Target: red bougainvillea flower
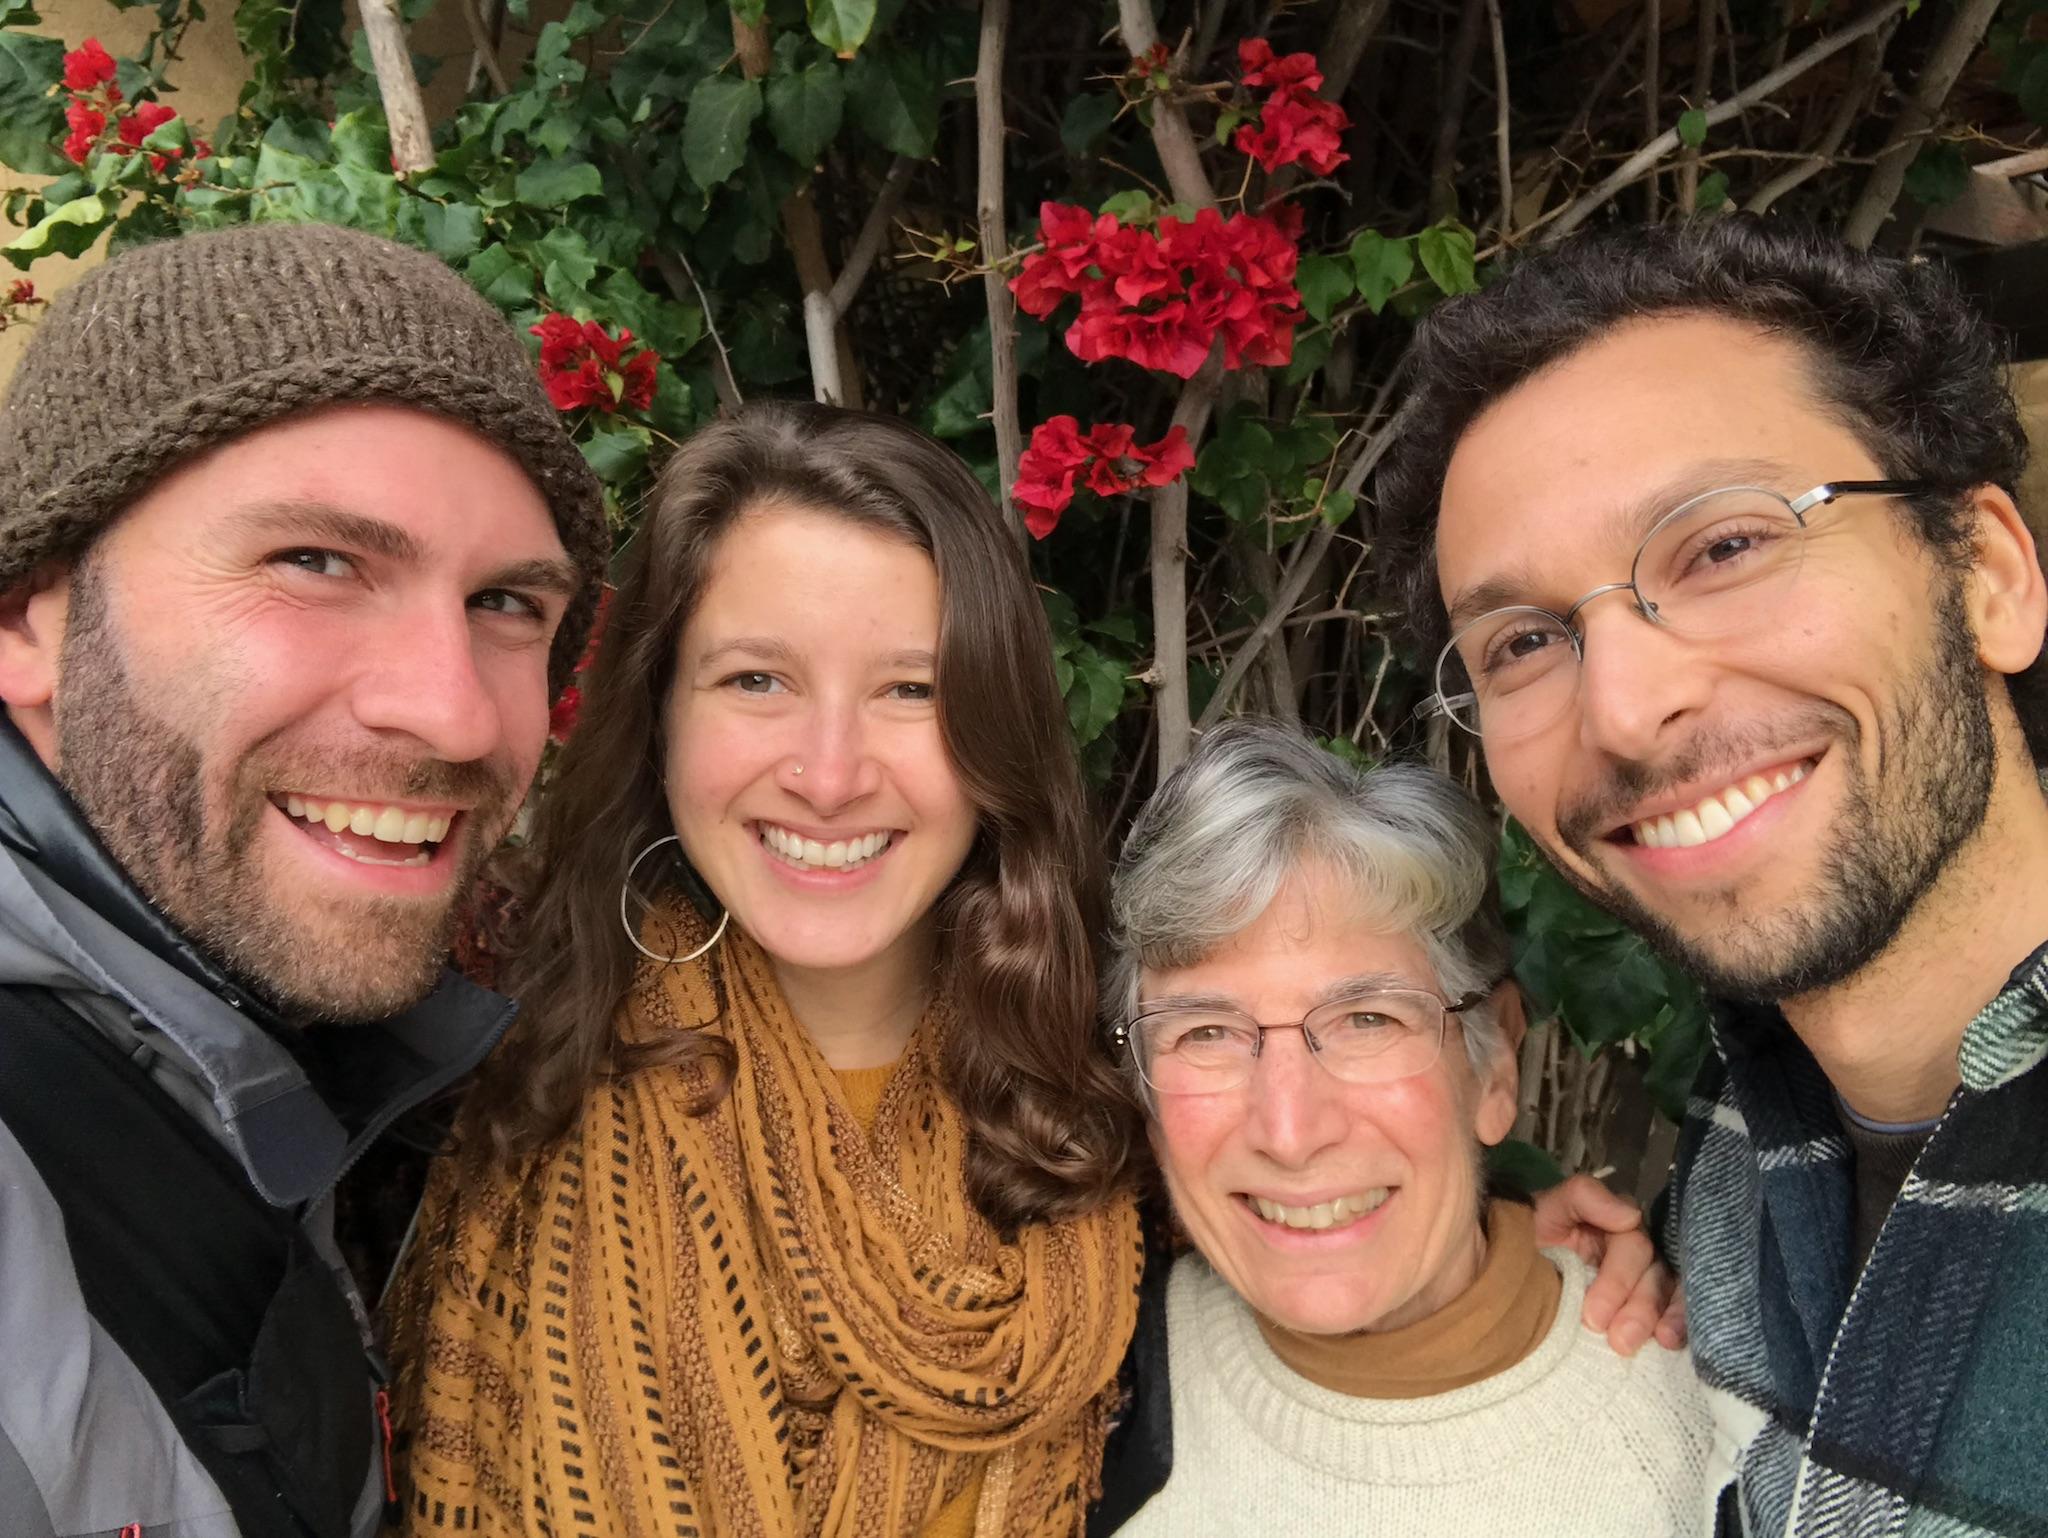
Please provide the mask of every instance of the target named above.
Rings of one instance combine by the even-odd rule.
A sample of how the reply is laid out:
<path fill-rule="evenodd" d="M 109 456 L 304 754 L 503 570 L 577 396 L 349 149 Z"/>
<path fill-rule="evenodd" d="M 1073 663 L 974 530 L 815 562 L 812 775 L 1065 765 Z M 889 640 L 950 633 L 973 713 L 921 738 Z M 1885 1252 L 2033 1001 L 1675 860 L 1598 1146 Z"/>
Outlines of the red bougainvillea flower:
<path fill-rule="evenodd" d="M 68 90 L 82 95 L 101 87 L 112 87 L 117 71 L 116 63 L 96 38 L 88 38 L 80 49 L 63 55 L 63 81 Z M 113 100 L 120 100 L 118 88 L 112 88 L 110 93 Z"/>
<path fill-rule="evenodd" d="M 644 346 L 626 355 L 634 339 L 630 329 L 621 328 L 616 337 L 596 321 L 579 322 L 566 315 L 555 312 L 529 329 L 541 339 L 540 373 L 551 402 L 562 412 L 586 407 L 612 413 L 626 407 L 645 411 L 652 403 L 656 391 L 658 355 Z"/>
<path fill-rule="evenodd" d="M 1088 489 L 1103 497 L 1168 483 L 1191 467 L 1194 457 L 1184 428 L 1176 426 L 1156 443 L 1136 446 L 1134 429 L 1129 424 L 1099 423 L 1083 435 L 1075 418 L 1064 414 L 1039 425 L 1019 461 L 1019 474 L 1011 496 L 1027 509 L 1025 524 L 1034 538 L 1043 540 L 1055 529 L 1076 490 L 1076 481 L 1085 469 Z"/>
<path fill-rule="evenodd" d="M 558 697 L 550 712 L 549 737 L 558 744 L 566 743 L 580 718 L 582 696 L 580 681 L 595 661 L 615 590 L 608 585 L 601 590 L 597 609 L 585 650 L 573 671 L 571 681 Z"/>
<path fill-rule="evenodd" d="M 1164 42 L 1156 42 L 1142 55 L 1133 56 L 1129 73 L 1143 81 L 1166 71 L 1171 56 Z"/>
<path fill-rule="evenodd" d="M 8 306 L 31 305 L 37 303 L 33 281 L 26 279 L 20 279 L 13 282 L 8 289 L 5 302 Z"/>
<path fill-rule="evenodd" d="M 120 144 L 128 151 L 137 150 L 153 132 L 179 117 L 176 110 L 155 102 L 138 102 L 132 111 L 119 117 L 117 135 Z M 183 150 L 174 150 L 166 154 L 152 153 L 149 158 L 152 170 L 160 174 L 165 170 L 171 159 L 182 157 Z"/>
<path fill-rule="evenodd" d="M 1067 346 L 1083 362 L 1119 358 L 1187 379 L 1200 368 L 1220 336 L 1226 367 L 1287 363 L 1302 309 L 1293 279 L 1298 255 L 1298 214 L 1285 208 L 1275 217 L 1203 210 L 1191 221 L 1163 218 L 1156 231 L 1124 226 L 1113 216 L 1089 217 L 1085 210 L 1048 202 L 1041 210 L 1042 251 L 1032 254 L 1010 285 L 1023 311 L 1044 318 L 1070 294 L 1080 298 L 1080 312 L 1066 333 Z"/>
<path fill-rule="evenodd" d="M 1341 107 L 1316 95 L 1325 80 L 1313 55 L 1305 52 L 1276 57 L 1266 39 L 1256 38 L 1240 42 L 1239 57 L 1245 85 L 1270 92 L 1260 108 L 1257 122 L 1240 126 L 1232 140 L 1233 146 L 1269 171 L 1299 161 L 1317 175 L 1326 176 L 1351 157 L 1341 150 L 1341 135 L 1351 122 Z"/>
<path fill-rule="evenodd" d="M 66 121 L 70 130 L 63 144 L 63 153 L 75 163 L 83 164 L 99 141 L 106 127 L 106 114 L 80 99 L 73 99 L 65 108 Z"/>

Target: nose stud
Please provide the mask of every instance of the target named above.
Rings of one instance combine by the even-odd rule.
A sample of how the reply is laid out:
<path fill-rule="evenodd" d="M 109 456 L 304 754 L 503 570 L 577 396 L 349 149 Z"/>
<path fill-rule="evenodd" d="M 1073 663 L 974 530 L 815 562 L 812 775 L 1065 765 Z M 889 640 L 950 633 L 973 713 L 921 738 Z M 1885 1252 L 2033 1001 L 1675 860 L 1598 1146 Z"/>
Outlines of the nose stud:
<path fill-rule="evenodd" d="M 793 776 L 800 777 L 804 774 L 804 766 L 799 762 L 794 764 L 792 772 Z"/>

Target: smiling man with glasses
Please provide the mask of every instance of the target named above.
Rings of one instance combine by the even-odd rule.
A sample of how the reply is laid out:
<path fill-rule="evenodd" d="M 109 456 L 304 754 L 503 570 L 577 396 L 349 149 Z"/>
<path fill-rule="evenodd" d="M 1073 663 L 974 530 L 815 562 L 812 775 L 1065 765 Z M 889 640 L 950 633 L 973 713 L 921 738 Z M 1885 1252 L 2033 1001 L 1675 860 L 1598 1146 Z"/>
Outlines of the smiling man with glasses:
<path fill-rule="evenodd" d="M 1995 342 L 1939 269 L 1856 252 L 1819 237 L 1731 219 L 1702 228 L 1588 236 L 1525 261 L 1499 285 L 1436 311 L 1415 345 L 1406 434 L 1381 476 L 1382 515 L 1435 686 L 1423 707 L 1477 736 L 1500 797 L 1572 883 L 1688 967 L 1718 1001 L 1711 1058 L 1682 1136 L 1666 1232 L 1686 1287 L 1696 1360 L 1715 1401 L 1724 1533 L 2034 1533 L 2048 1523 L 2048 1418 L 2039 1393 L 2048 1353 L 2048 807 L 2038 774 L 2048 731 L 2040 658 L 2048 599 L 2032 538 L 2012 499 L 2027 452 Z"/>

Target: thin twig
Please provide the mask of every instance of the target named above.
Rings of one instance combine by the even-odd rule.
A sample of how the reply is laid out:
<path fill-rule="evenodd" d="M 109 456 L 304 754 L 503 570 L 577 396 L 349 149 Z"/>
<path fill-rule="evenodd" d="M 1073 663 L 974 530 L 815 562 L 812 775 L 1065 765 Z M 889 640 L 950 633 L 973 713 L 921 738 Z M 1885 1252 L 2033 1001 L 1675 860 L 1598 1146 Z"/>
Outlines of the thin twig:
<path fill-rule="evenodd" d="M 479 69 L 487 76 L 496 92 L 501 96 L 509 93 L 510 85 L 490 36 L 489 26 L 479 7 L 479 0 L 460 0 L 460 7 L 474 47 L 470 89 L 474 89 L 475 75 Z"/>
<path fill-rule="evenodd" d="M 1504 242 L 1512 239 L 1513 181 L 1510 135 L 1510 104 L 1508 66 L 1499 0 L 1486 0 L 1494 66 L 1496 93 L 1496 142 L 1500 191 L 1500 207 L 1498 219 L 1498 237 Z"/>
<path fill-rule="evenodd" d="M 1428 217 L 1432 223 L 1456 214 L 1456 155 L 1468 86 L 1485 14 L 1485 0 L 1464 0 L 1453 45 L 1446 63 L 1441 106 L 1431 164 L 1428 199 Z"/>
<path fill-rule="evenodd" d="M 1719 13 L 1718 0 L 1697 0 L 1697 35 L 1694 74 L 1688 107 L 1701 108 L 1711 97 L 1716 47 L 1715 26 Z M 1681 213 L 1689 218 L 1696 210 L 1701 152 L 1698 146 L 1687 146 L 1679 165 L 1677 197 Z"/>
<path fill-rule="evenodd" d="M 1903 188 L 1906 173 L 1959 76 L 1977 50 L 1998 7 L 1999 0 L 1960 0 L 1946 29 L 1929 54 L 1911 98 L 1898 117 L 1879 156 L 1843 226 L 1843 239 L 1856 249 L 1867 249 L 1891 213 Z"/>
<path fill-rule="evenodd" d="M 1705 111 L 1708 128 L 1725 122 L 1767 99 L 1788 83 L 1869 34 L 1905 7 L 1909 0 L 1885 0 L 1855 22 L 1814 43 L 1780 67 Z M 1598 185 L 1546 221 L 1543 243 L 1555 242 L 1576 229 L 1617 194 L 1658 165 L 1680 142 L 1675 128 L 1662 133 L 1636 151 Z"/>
<path fill-rule="evenodd" d="M 1644 53 L 1643 116 L 1645 140 L 1655 138 L 1659 131 L 1661 95 L 1661 36 L 1662 28 L 1660 0 L 1646 0 Z M 1644 223 L 1655 224 L 1658 218 L 1658 180 L 1652 173 L 1645 181 Z"/>
<path fill-rule="evenodd" d="M 1367 47 L 1377 34 L 1391 8 L 1392 0 L 1343 0 L 1335 8 L 1327 39 L 1318 57 L 1326 78 L 1320 94 L 1329 100 L 1341 100 L 1348 88 Z"/>
<path fill-rule="evenodd" d="M 1834 114 L 1808 156 L 1761 186 L 1746 205 L 1748 213 L 1765 214 L 1779 199 L 1832 165 L 1852 129 L 1861 117 L 1881 71 L 1884 55 L 1901 18 L 1894 17 L 1859 45 L 1849 77 Z"/>
<path fill-rule="evenodd" d="M 680 299 L 684 282 L 694 291 L 715 351 L 712 367 L 713 386 L 722 407 L 728 411 L 736 411 L 744 404 L 728 352 L 717 327 L 712 307 L 687 258 L 680 250 L 655 252 L 655 264 L 672 292 Z"/>
<path fill-rule="evenodd" d="M 983 0 L 975 89 L 977 116 L 977 217 L 991 349 L 992 421 L 996 440 L 998 475 L 997 500 L 1020 543 L 1028 543 L 1028 533 L 1010 496 L 1018 474 L 1022 448 L 1016 356 L 1016 305 L 1000 267 L 1007 252 L 1004 143 L 1004 59 L 1011 0 Z"/>

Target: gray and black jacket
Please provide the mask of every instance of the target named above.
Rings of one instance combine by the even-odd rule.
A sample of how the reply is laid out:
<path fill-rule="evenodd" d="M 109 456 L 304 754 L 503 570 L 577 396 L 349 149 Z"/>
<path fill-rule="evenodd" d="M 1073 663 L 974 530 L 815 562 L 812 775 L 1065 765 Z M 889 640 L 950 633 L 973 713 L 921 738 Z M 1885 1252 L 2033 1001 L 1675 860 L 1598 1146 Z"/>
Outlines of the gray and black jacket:
<path fill-rule="evenodd" d="M 334 1245 L 332 1199 L 339 1178 L 393 1121 L 479 1064 L 511 1021 L 511 1004 L 448 973 L 427 1001 L 381 1024 L 319 1029 L 299 1039 L 202 956 L 134 890 L 18 733 L 0 717 L 0 989 L 45 989 L 127 1057 L 229 1154 L 262 1200 L 297 1217 L 314 1249 L 333 1269 L 363 1336 L 362 1414 L 373 1417 L 378 1366 L 366 1311 Z M 179 1433 L 140 1370 L 86 1309 L 58 1205 L 18 1139 L 0 1122 L 0 1536 L 13 1538 L 237 1538 L 227 1500 Z M 365 1472 L 352 1530 L 364 1538 L 380 1524 L 384 1481 L 379 1458 Z"/>

